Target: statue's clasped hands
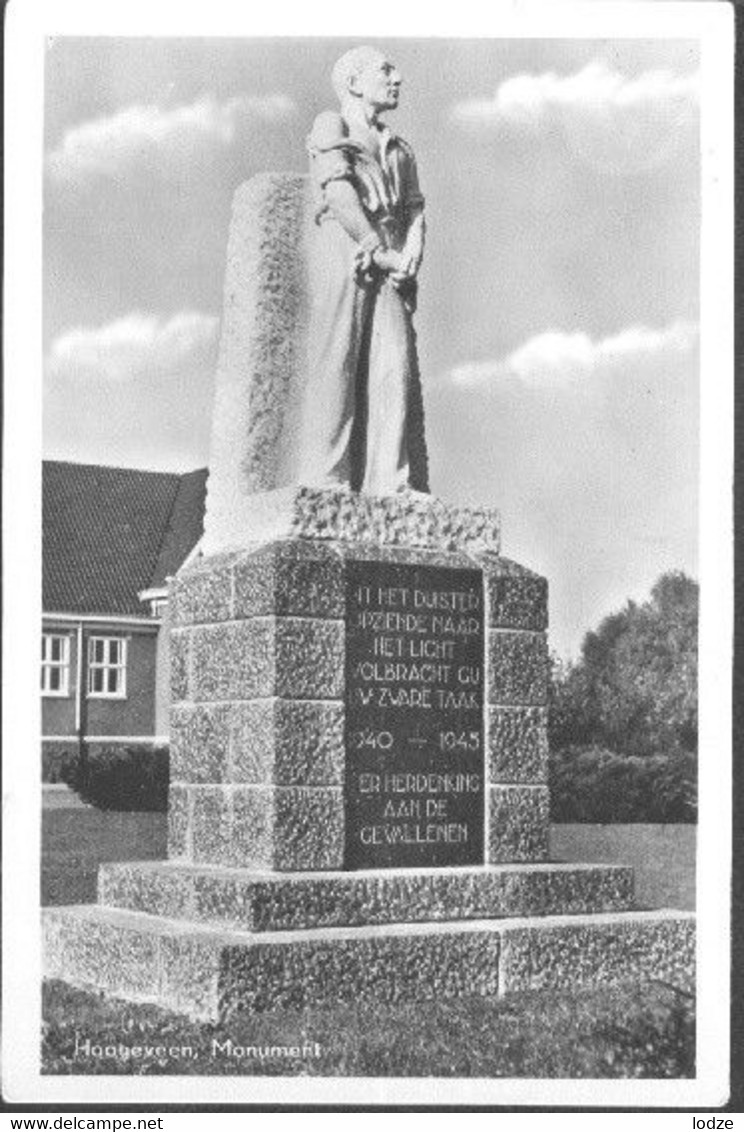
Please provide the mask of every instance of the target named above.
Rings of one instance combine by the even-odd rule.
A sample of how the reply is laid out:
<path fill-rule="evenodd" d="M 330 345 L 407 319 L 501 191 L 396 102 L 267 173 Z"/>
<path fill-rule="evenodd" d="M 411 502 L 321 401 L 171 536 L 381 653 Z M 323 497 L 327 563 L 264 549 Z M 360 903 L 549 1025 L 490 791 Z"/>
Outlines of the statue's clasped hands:
<path fill-rule="evenodd" d="M 387 248 L 380 244 L 370 248 L 362 243 L 359 248 L 355 257 L 355 273 L 364 280 L 371 281 L 378 272 L 383 272 L 397 289 L 416 278 L 422 259 L 422 253 L 405 250 L 399 251 Z"/>
<path fill-rule="evenodd" d="M 399 252 L 388 250 L 375 253 L 372 260 L 385 271 L 394 286 L 400 287 L 415 279 L 421 262 L 421 255 L 404 250 Z"/>

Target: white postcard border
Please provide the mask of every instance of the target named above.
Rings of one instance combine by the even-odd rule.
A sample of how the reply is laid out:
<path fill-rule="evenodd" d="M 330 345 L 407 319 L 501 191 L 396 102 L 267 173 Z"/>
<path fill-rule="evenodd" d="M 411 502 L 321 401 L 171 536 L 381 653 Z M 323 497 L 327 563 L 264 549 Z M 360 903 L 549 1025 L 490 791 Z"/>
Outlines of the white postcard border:
<path fill-rule="evenodd" d="M 725 1104 L 728 1089 L 730 917 L 731 718 L 733 395 L 733 9 L 729 5 L 703 2 L 506 4 L 462 3 L 448 7 L 426 7 L 426 35 L 546 38 L 696 38 L 701 44 L 703 181 L 701 421 L 701 627 L 700 810 L 698 866 L 699 991 L 697 1076 L 693 1081 L 453 1079 L 366 1079 L 159 1077 L 44 1077 L 39 1074 L 40 967 L 38 894 L 40 789 L 38 778 L 38 635 L 40 592 L 41 186 L 44 40 L 49 35 L 403 35 L 421 35 L 420 16 L 391 0 L 351 10 L 341 3 L 275 3 L 261 11 L 221 0 L 205 5 L 131 1 L 114 7 L 84 0 L 21 0 L 7 9 L 6 90 L 7 174 L 6 178 L 5 433 L 4 793 L 4 1021 L 5 1099 L 10 1102 L 95 1104 L 146 1103 L 460 1104 L 687 1108 Z"/>

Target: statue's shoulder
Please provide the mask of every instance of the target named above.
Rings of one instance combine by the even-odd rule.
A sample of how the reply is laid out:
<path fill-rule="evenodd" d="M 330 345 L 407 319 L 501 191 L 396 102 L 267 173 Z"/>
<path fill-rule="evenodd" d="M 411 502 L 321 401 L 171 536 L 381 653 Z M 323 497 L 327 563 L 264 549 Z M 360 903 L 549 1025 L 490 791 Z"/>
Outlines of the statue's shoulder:
<path fill-rule="evenodd" d="M 413 148 L 409 142 L 404 138 L 397 134 L 394 134 L 394 141 L 397 147 L 408 157 L 413 160 L 415 156 Z"/>
<path fill-rule="evenodd" d="M 336 148 L 349 142 L 349 133 L 347 124 L 338 111 L 329 110 L 321 112 L 315 119 L 308 137 L 308 143 L 310 147 L 321 151 Z"/>

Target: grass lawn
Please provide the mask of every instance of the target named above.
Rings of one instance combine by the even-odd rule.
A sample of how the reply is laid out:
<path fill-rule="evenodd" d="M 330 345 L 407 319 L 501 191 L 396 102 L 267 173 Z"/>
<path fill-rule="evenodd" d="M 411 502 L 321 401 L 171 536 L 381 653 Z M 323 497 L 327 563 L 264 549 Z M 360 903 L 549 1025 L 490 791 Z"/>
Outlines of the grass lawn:
<path fill-rule="evenodd" d="M 158 813 L 102 811 L 92 807 L 48 808 L 42 811 L 41 904 L 45 905 L 95 903 L 98 865 L 106 861 L 141 859 L 161 859 L 167 857 L 167 815 Z"/>
<path fill-rule="evenodd" d="M 671 908 L 695 911 L 695 875 L 697 827 L 693 824 L 620 824 L 616 825 L 582 824 L 552 824 L 550 830 L 550 849 L 553 859 L 576 862 L 607 863 L 620 863 L 633 866 L 635 874 L 637 905 L 648 908 Z"/>
<path fill-rule="evenodd" d="M 576 994 L 532 993 L 502 999 L 462 998 L 398 1006 L 361 1006 L 249 1015 L 218 1025 L 195 1023 L 152 1006 L 136 1006 L 50 982 L 44 986 L 42 1073 L 52 1074 L 392 1076 L 587 1078 L 673 1078 L 694 1076 L 694 1009 L 690 997 L 655 982 Z M 153 1050 L 133 1059 L 104 1047 L 166 1046 L 161 1055 Z M 287 1055 L 270 1047 L 304 1047 L 312 1049 Z M 243 1047 L 257 1047 L 260 1053 L 244 1057 Z"/>

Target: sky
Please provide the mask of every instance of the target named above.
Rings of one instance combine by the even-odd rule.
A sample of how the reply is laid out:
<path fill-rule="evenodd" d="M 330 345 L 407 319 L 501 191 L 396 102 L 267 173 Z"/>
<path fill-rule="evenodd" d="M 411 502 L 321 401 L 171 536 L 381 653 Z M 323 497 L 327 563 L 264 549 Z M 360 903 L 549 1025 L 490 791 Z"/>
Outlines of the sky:
<path fill-rule="evenodd" d="M 686 40 L 517 40 L 371 39 L 394 59 L 403 76 L 401 104 L 388 123 L 414 146 L 427 205 L 428 236 L 417 320 L 433 492 L 451 503 L 489 505 L 502 511 L 504 554 L 549 577 L 551 598 L 551 646 L 563 656 L 576 656 L 584 634 L 630 598 L 643 601 L 660 572 L 676 568 L 697 574 L 699 341 L 699 101 L 697 44 Z M 206 465 L 232 194 L 243 181 L 263 170 L 305 171 L 305 137 L 316 113 L 335 104 L 329 77 L 333 61 L 356 39 L 53 39 L 48 42 L 46 64 L 44 192 L 44 457 L 179 472 Z"/>

